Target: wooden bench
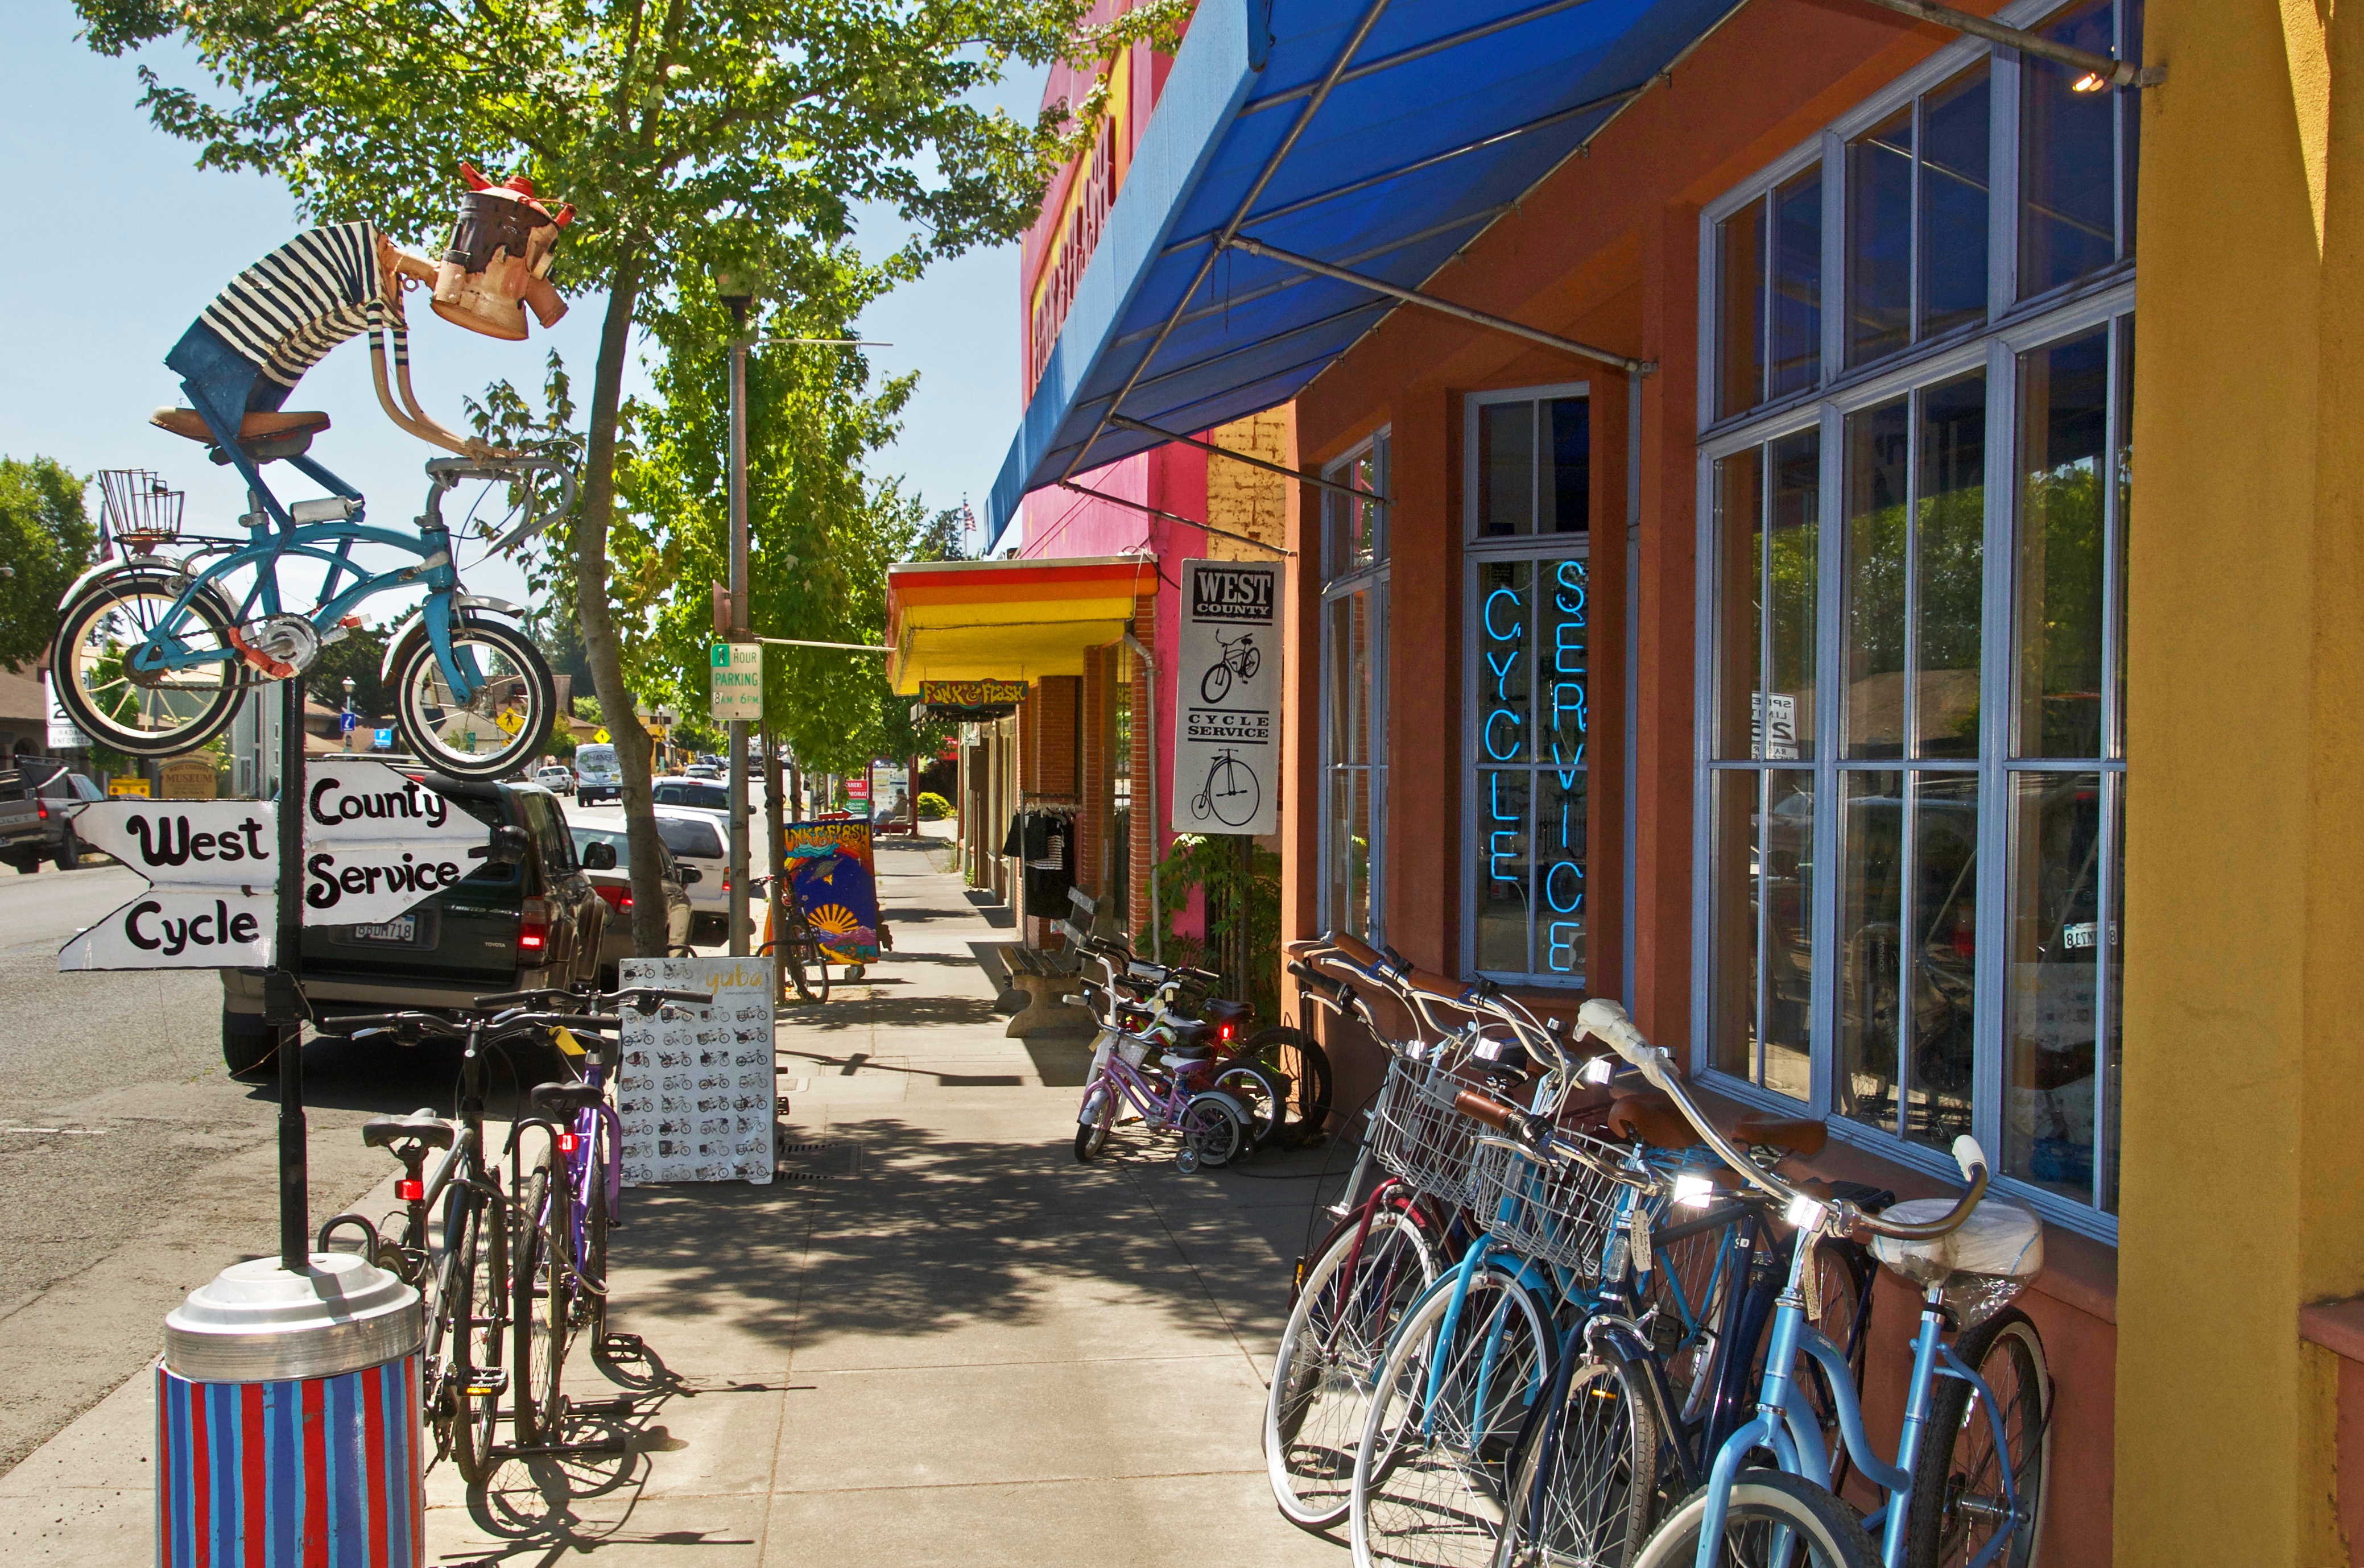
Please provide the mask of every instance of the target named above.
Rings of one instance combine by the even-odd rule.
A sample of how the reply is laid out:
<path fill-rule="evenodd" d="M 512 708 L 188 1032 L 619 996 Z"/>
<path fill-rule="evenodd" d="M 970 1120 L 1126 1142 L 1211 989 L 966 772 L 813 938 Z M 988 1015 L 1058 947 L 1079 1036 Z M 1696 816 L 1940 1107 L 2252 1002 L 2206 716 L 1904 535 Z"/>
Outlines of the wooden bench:
<path fill-rule="evenodd" d="M 1008 1024 L 1005 1035 L 1015 1039 L 1040 1034 L 1072 1032 L 1087 1025 L 1088 1017 L 1062 1000 L 1080 990 L 1080 977 L 1062 956 L 1014 944 L 999 949 L 1013 987 L 1027 993 L 1028 1003 Z"/>

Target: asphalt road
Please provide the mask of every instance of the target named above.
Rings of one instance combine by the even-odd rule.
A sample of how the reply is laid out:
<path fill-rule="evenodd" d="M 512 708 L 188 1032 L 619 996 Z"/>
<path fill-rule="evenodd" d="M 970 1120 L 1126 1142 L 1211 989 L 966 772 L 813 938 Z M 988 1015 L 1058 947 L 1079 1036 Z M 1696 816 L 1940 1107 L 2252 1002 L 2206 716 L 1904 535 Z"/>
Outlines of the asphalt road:
<path fill-rule="evenodd" d="M 7 1003 L 0 1035 L 0 1473 L 140 1369 L 159 1349 L 162 1317 L 197 1285 L 240 1258 L 276 1252 L 276 1083 L 231 1080 L 219 1056 L 219 983 L 210 971 L 57 973 L 54 952 L 66 939 L 135 895 L 144 882 L 119 866 L 22 875 L 0 870 L 0 995 Z M 306 1050 L 313 1225 L 355 1200 L 395 1169 L 383 1154 L 362 1147 L 356 1129 L 369 1113 L 449 1106 L 457 1056 L 445 1051 L 374 1049 L 330 1041 Z"/>

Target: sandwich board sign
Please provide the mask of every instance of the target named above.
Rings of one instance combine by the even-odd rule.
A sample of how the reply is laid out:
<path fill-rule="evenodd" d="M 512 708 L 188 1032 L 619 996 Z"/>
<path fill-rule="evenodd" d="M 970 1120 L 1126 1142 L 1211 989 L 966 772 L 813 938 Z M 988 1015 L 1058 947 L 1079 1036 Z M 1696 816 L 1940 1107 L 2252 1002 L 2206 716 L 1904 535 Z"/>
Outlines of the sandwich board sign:
<path fill-rule="evenodd" d="M 73 817 L 77 835 L 150 880 L 150 890 L 72 938 L 59 952 L 60 970 L 251 967 L 272 962 L 279 876 L 276 805 L 268 802 L 128 800 L 87 804 Z M 321 758 L 310 767 L 302 797 L 305 855 L 297 871 L 307 927 L 383 922 L 467 876 L 490 855 L 492 834 L 486 825 L 443 795 L 379 762 Z"/>

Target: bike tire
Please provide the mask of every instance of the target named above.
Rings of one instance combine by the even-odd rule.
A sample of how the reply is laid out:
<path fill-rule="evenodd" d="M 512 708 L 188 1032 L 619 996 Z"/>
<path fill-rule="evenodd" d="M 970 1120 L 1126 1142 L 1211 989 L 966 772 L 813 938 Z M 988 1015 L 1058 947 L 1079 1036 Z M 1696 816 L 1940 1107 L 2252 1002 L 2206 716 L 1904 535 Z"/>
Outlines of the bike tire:
<path fill-rule="evenodd" d="M 609 1159 L 616 1153 L 606 1117 L 595 1118 L 597 1127 L 589 1142 L 585 1166 L 589 1190 L 583 1209 L 584 1238 L 583 1262 L 574 1277 L 574 1305 L 575 1330 L 587 1335 L 595 1352 L 604 1345 L 607 1333 L 608 1273 L 608 1234 L 611 1219 L 608 1170 Z"/>
<path fill-rule="evenodd" d="M 1230 1095 L 1246 1114 L 1246 1141 L 1241 1152 L 1257 1151 L 1272 1146 L 1280 1139 L 1288 1120 L 1288 1103 L 1282 1081 L 1256 1063 L 1236 1058 L 1219 1066 L 1209 1087 Z"/>
<path fill-rule="evenodd" d="M 187 587 L 187 578 L 151 567 L 129 567 L 100 576 L 69 599 L 61 610 L 50 650 L 51 688 L 69 717 L 98 746 L 141 757 L 173 756 L 206 744 L 230 723 L 249 684 L 242 666 L 233 656 L 221 663 L 218 683 L 181 682 L 172 689 L 177 698 L 169 728 L 140 728 L 120 716 L 133 691 L 162 692 L 162 686 L 140 687 L 121 677 L 119 647 L 111 647 L 123 628 L 109 628 L 116 618 L 149 629 Z M 227 651 L 236 615 L 213 589 L 205 589 L 191 598 L 187 610 L 200 625 L 192 630 L 202 642 Z M 113 678 L 102 667 L 110 657 L 117 662 Z M 143 601 L 158 606 L 145 613 L 129 606 Z"/>
<path fill-rule="evenodd" d="M 1611 1346 L 1603 1345 L 1591 1354 L 1572 1358 L 1560 1370 L 1566 1385 L 1549 1419 L 1537 1422 L 1522 1446 L 1509 1495 L 1515 1528 L 1503 1532 L 1504 1555 L 1509 1561 L 1598 1564 L 1601 1568 L 1624 1568 L 1646 1540 L 1656 1507 L 1661 1440 L 1641 1369 Z"/>
<path fill-rule="evenodd" d="M 1264 1029 L 1242 1042 L 1237 1054 L 1243 1060 L 1266 1063 L 1292 1084 L 1291 1112 L 1300 1140 L 1324 1130 L 1332 1105 L 1333 1084 L 1331 1063 L 1321 1043 L 1293 1026 L 1277 1025 Z"/>
<path fill-rule="evenodd" d="M 1186 1103 L 1177 1125 L 1187 1153 L 1196 1156 L 1195 1166 L 1185 1166 L 1186 1173 L 1192 1168 L 1221 1168 L 1241 1156 L 1248 1147 L 1248 1122 L 1238 1104 L 1226 1095 L 1203 1090 Z"/>
<path fill-rule="evenodd" d="M 491 683 L 463 709 L 439 698 L 450 695 L 424 625 L 407 636 L 393 660 L 396 725 L 409 751 L 434 771 L 463 779 L 496 779 L 519 768 L 541 748 L 555 719 L 555 682 L 537 646 L 523 632 L 498 621 L 463 616 L 452 631 L 453 642 L 489 649 L 509 667 L 491 673 Z M 444 742 L 447 732 L 473 740 L 482 732 L 487 704 L 498 706 L 500 717 L 516 717 L 519 728 L 512 731 L 497 722 L 491 727 L 510 736 L 507 744 L 490 751 L 476 751 Z"/>
<path fill-rule="evenodd" d="M 1228 693 L 1232 683 L 1232 671 L 1227 663 L 1220 662 L 1209 668 L 1202 676 L 1201 684 L 1202 700 L 1210 706 L 1220 703 Z"/>
<path fill-rule="evenodd" d="M 1079 1162 L 1087 1162 L 1096 1158 L 1105 1148 L 1114 1118 L 1114 1095 L 1103 1082 L 1088 1089 L 1079 1114 L 1074 1146 L 1075 1158 Z M 1100 1098 L 1097 1114 L 1090 1112 L 1095 1094 Z"/>
<path fill-rule="evenodd" d="M 1505 1502 L 1511 1468 L 1530 1407 L 1550 1385 L 1557 1347 L 1549 1304 L 1512 1273 L 1484 1262 L 1474 1272 L 1450 1340 L 1441 1343 L 1445 1318 L 1453 1304 L 1455 1275 L 1447 1273 L 1399 1326 L 1371 1396 L 1355 1457 L 1349 1516 L 1355 1568 L 1416 1563 L 1442 1568 L 1486 1568 L 1494 1562 L 1506 1518 Z M 1439 1366 L 1437 1400 L 1427 1403 L 1431 1365 Z"/>
<path fill-rule="evenodd" d="M 450 1451 L 460 1477 L 472 1485 L 487 1480 L 499 1462 L 494 1452 L 501 1392 L 485 1374 L 500 1373 L 506 1359 L 505 1313 L 509 1296 L 506 1224 L 485 1222 L 486 1200 L 472 1195 L 455 1205 L 463 1231 L 456 1251 L 451 1314 L 452 1369 L 444 1415 L 451 1424 Z M 447 1218 L 447 1247 L 452 1221 Z"/>
<path fill-rule="evenodd" d="M 1914 1465 L 1912 1503 L 1907 1521 L 1906 1568 L 1969 1563 L 1998 1533 L 2002 1475 L 1990 1412 L 1969 1384 L 1957 1377 L 1935 1377 L 1928 1416 Z M 1986 1560 L 1994 1568 L 2029 1568 L 2040 1540 L 2050 1456 L 2051 1381 L 2040 1335 L 2024 1312 L 2008 1307 L 1960 1336 L 1953 1349 L 1987 1383 L 2002 1420 L 2018 1518 L 2007 1545 Z"/>
<path fill-rule="evenodd" d="M 1285 1518 L 1308 1529 L 1326 1529 L 1343 1519 L 1350 1507 L 1354 1459 L 1367 1409 L 1368 1391 L 1396 1324 L 1432 1284 L 1442 1264 L 1441 1245 L 1431 1238 L 1416 1198 L 1407 1194 L 1382 1202 L 1366 1232 L 1356 1223 L 1341 1223 L 1305 1274 L 1277 1347 L 1264 1425 L 1264 1453 L 1275 1500 Z M 1355 1272 L 1344 1274 L 1351 1255 Z"/>
<path fill-rule="evenodd" d="M 1714 1562 L 1741 1568 L 1879 1568 L 1879 1552 L 1852 1509 L 1834 1494 L 1801 1479 L 1774 1470 L 1741 1471 L 1730 1487 L 1723 1540 Z M 1708 1490 L 1703 1486 L 1678 1504 L 1650 1537 L 1634 1561 L 1633 1568 L 1689 1568 L 1697 1562 Z M 1776 1558 L 1770 1541 L 1778 1536 L 1788 1548 Z"/>
<path fill-rule="evenodd" d="M 566 1205 L 555 1191 L 553 1155 L 547 1151 L 527 1175 L 520 1207 L 512 1291 L 511 1329 L 514 1340 L 512 1386 L 513 1427 L 520 1442 L 549 1441 L 558 1422 L 562 1367 L 566 1350 L 569 1284 L 566 1256 L 572 1240 L 563 1233 Z"/>

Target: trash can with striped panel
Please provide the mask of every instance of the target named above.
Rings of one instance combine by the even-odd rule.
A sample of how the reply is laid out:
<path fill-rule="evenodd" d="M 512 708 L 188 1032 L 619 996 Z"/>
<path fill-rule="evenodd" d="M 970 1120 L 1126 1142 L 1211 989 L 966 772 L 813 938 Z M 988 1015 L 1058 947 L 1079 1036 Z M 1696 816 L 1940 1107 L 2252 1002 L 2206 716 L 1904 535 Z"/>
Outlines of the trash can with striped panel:
<path fill-rule="evenodd" d="M 423 1562 L 421 1392 L 423 1323 L 419 1295 L 394 1275 L 352 1254 L 315 1253 L 306 1273 L 289 1273 L 273 1257 L 237 1263 L 197 1290 L 166 1319 L 165 1350 L 157 1368 L 157 1562 L 163 1568 L 318 1564 L 324 1568 L 418 1568 Z"/>

